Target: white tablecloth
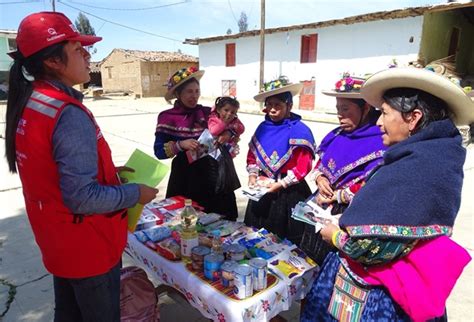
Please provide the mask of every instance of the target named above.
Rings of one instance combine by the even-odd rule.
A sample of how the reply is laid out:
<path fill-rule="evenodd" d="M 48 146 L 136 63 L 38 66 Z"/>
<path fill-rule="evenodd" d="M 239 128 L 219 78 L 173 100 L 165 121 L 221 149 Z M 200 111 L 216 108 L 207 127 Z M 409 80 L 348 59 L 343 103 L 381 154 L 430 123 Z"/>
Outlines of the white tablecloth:
<path fill-rule="evenodd" d="M 134 235 L 129 233 L 126 251 L 140 267 L 145 269 L 163 283 L 170 286 L 184 294 L 191 305 L 196 308 L 206 317 L 218 322 L 231 321 L 267 321 L 282 311 L 289 309 L 293 301 L 303 298 L 310 289 L 317 274 L 317 268 L 313 269 L 296 279 L 289 285 L 280 280 L 272 287 L 262 292 L 244 300 L 234 300 L 219 292 L 185 268 L 183 262 L 173 262 L 164 258 L 138 241 Z"/>

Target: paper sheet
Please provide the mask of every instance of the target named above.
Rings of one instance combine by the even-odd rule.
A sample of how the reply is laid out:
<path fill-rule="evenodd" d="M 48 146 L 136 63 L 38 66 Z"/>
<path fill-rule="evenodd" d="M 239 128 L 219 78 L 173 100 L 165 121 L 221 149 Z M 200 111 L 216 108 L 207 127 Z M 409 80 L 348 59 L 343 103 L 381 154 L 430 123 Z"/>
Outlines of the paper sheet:
<path fill-rule="evenodd" d="M 291 217 L 296 220 L 304 222 L 309 224 L 315 226 L 315 232 L 319 232 L 324 225 L 325 220 L 329 220 L 334 223 L 337 223 L 337 219 L 331 215 L 331 208 L 324 209 L 318 205 L 313 201 L 317 193 L 313 193 L 305 202 L 298 202 L 296 206 L 293 208 Z"/>
<path fill-rule="evenodd" d="M 156 187 L 163 179 L 169 171 L 169 167 L 155 158 L 138 149 L 136 149 L 132 154 L 126 163 L 125 166 L 135 169 L 135 172 L 123 171 L 119 172 L 119 176 L 128 180 L 128 183 L 138 183 L 145 184 L 151 187 Z M 128 209 L 128 229 L 133 232 L 144 207 L 143 205 L 138 204 L 133 207 Z"/>

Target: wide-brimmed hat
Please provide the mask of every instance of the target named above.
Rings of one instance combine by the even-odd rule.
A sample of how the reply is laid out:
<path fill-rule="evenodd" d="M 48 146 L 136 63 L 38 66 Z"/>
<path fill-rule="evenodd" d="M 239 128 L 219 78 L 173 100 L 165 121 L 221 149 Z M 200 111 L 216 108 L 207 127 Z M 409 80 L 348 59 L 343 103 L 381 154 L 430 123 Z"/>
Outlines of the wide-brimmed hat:
<path fill-rule="evenodd" d="M 338 80 L 335 84 L 335 88 L 330 90 L 322 90 L 322 93 L 326 95 L 335 97 L 353 99 L 362 99 L 360 92 L 361 87 L 365 81 L 365 78 L 355 77 L 351 76 L 347 74 L 344 74 L 342 79 Z"/>
<path fill-rule="evenodd" d="M 199 81 L 204 74 L 204 70 L 199 70 L 194 66 L 190 66 L 192 67 L 183 68 L 175 72 L 169 79 L 167 84 L 168 90 L 165 96 L 166 101 L 170 102 L 175 97 L 175 92 L 176 88 L 191 78 L 195 78 Z"/>
<path fill-rule="evenodd" d="M 258 94 L 253 97 L 258 102 L 265 102 L 266 98 L 286 92 L 290 92 L 292 96 L 298 95 L 303 87 L 303 85 L 299 83 L 291 84 L 287 78 L 282 76 L 282 77 L 264 84 L 262 91 Z"/>
<path fill-rule="evenodd" d="M 26 58 L 49 46 L 65 41 L 78 41 L 84 46 L 89 46 L 101 40 L 101 37 L 90 35 L 83 35 L 78 32 L 74 24 L 63 14 L 59 12 L 40 12 L 29 15 L 22 20 L 18 29 L 16 40 L 18 50 L 8 53 L 11 58 L 16 59 L 20 54 Z"/>
<path fill-rule="evenodd" d="M 470 98 L 461 87 L 455 84 L 447 78 L 428 70 L 416 68 L 393 68 L 376 73 L 367 79 L 361 90 L 362 98 L 374 107 L 380 107 L 383 102 L 383 96 L 386 91 L 393 88 L 412 88 L 422 90 L 439 98 L 446 103 L 450 111 L 450 117 L 456 125 L 466 125 L 474 123 L 474 104 Z"/>

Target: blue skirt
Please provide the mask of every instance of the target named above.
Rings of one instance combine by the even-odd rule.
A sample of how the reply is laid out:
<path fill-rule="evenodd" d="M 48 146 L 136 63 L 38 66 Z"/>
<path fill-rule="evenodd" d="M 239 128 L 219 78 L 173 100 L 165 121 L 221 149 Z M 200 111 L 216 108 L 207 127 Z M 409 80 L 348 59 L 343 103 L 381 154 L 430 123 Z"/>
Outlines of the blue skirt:
<path fill-rule="evenodd" d="M 326 258 L 320 273 L 317 279 L 314 283 L 311 290 L 306 299 L 303 313 L 301 317 L 301 321 L 337 321 L 328 311 L 328 309 L 333 292 L 335 279 L 341 263 L 337 254 L 332 251 Z M 369 291 L 364 308 L 360 317 L 360 321 L 388 322 L 397 321 L 412 321 L 409 317 L 391 298 L 387 291 L 383 288 L 377 287 L 372 287 Z"/>

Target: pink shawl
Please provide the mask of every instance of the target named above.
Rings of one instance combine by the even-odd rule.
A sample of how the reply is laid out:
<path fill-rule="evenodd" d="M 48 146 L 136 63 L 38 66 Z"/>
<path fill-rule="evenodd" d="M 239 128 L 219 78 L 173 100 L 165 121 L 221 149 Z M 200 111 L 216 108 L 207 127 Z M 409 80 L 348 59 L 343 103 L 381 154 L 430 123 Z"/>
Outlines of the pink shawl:
<path fill-rule="evenodd" d="M 400 259 L 386 265 L 366 268 L 350 259 L 346 258 L 352 271 L 371 285 L 383 285 L 389 292 L 395 302 L 399 304 L 406 313 L 415 321 L 424 321 L 437 317 L 442 316 L 445 310 L 446 301 L 456 282 L 465 267 L 470 261 L 471 257 L 465 249 L 446 236 L 442 236 L 431 240 L 420 241 L 410 253 Z"/>

